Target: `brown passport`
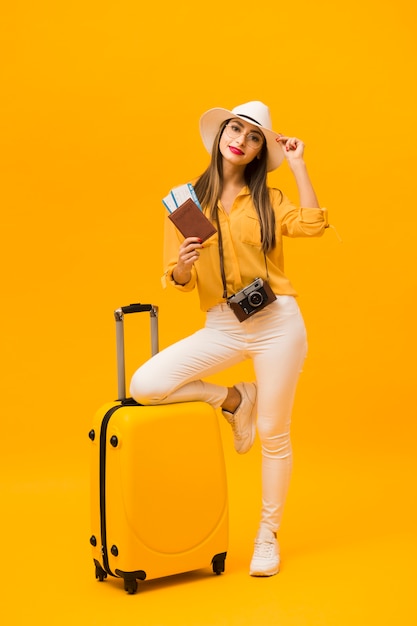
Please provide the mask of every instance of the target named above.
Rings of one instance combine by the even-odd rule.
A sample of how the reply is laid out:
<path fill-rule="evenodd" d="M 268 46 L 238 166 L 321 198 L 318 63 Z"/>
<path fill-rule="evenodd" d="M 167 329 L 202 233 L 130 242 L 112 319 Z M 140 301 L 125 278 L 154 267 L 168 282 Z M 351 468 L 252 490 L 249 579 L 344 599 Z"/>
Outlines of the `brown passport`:
<path fill-rule="evenodd" d="M 218 231 L 216 229 L 212 224 L 198 207 L 192 199 L 190 197 L 174 211 L 168 215 L 168 217 L 182 234 L 185 238 L 190 237 L 199 237 L 203 242 Z"/>

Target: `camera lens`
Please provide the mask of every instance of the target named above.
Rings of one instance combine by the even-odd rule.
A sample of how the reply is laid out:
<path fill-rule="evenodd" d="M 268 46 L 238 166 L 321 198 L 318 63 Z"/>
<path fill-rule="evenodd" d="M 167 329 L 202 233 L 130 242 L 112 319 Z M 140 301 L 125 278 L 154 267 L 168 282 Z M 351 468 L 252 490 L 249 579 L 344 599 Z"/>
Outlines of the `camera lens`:
<path fill-rule="evenodd" d="M 255 308 L 261 305 L 263 301 L 263 297 L 261 293 L 257 291 L 255 291 L 250 294 L 249 293 L 248 299 L 249 303 Z"/>

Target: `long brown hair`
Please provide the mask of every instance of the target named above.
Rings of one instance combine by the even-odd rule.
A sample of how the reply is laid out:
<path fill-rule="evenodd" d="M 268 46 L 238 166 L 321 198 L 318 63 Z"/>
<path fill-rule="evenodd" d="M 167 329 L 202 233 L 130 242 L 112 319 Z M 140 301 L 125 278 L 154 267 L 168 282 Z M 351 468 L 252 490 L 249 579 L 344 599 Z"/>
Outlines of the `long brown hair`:
<path fill-rule="evenodd" d="M 258 159 L 257 157 L 247 165 L 244 173 L 245 181 L 250 191 L 255 209 L 259 218 L 261 235 L 262 249 L 266 254 L 276 246 L 275 227 L 275 215 L 271 204 L 269 190 L 267 184 L 267 150 L 265 139 Z M 199 178 L 195 184 L 195 190 L 201 204 L 208 207 L 210 218 L 215 222 L 217 215 L 217 205 L 222 193 L 223 185 L 223 164 L 222 157 L 219 147 L 220 138 L 229 120 L 226 120 L 220 127 L 214 140 L 210 164 Z"/>

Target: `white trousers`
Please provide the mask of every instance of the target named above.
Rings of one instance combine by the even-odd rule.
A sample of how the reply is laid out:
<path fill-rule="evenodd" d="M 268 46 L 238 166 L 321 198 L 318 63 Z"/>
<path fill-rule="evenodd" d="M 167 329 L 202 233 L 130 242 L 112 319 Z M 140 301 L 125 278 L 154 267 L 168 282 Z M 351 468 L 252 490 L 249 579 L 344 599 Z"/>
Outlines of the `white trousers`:
<path fill-rule="evenodd" d="M 292 453 L 290 437 L 290 422 L 297 382 L 306 355 L 307 345 L 304 322 L 295 298 L 291 296 L 278 296 L 276 301 L 243 322 L 239 322 L 230 308 L 225 304 L 217 305 L 208 311 L 204 328 L 161 351 L 136 371 L 132 378 L 130 392 L 134 399 L 143 405 L 152 405 L 192 401 L 205 401 L 217 409 L 222 405 L 227 395 L 227 387 L 205 382 L 201 379 L 248 359 L 252 359 L 258 388 L 258 409 L 257 428 L 262 450 L 262 506 L 260 524 L 274 532 L 279 528 L 292 470 Z"/>

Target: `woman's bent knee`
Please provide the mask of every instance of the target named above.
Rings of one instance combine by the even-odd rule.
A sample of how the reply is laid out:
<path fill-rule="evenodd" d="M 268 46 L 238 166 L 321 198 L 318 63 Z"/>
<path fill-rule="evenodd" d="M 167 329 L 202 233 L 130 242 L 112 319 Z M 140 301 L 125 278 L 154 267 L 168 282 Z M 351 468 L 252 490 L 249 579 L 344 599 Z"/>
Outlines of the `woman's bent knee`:
<path fill-rule="evenodd" d="M 147 405 L 154 405 L 159 404 L 166 398 L 167 394 L 166 388 L 164 388 L 158 383 L 162 382 L 157 380 L 151 381 L 147 380 L 145 376 L 142 376 L 141 372 L 139 369 L 132 377 L 130 385 L 130 394 L 133 399 L 140 404 Z"/>

